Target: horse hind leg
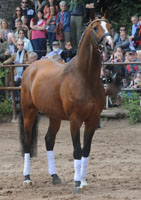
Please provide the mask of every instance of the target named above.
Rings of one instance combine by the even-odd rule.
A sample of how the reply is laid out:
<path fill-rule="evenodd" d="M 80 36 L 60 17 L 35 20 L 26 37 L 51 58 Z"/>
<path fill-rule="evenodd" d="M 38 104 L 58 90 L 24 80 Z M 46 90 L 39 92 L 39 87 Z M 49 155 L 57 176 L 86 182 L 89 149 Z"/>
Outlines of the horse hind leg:
<path fill-rule="evenodd" d="M 58 175 L 57 176 L 56 164 L 55 166 L 54 152 L 53 150 L 55 142 L 56 135 L 59 130 L 61 122 L 61 120 L 57 120 L 52 118 L 49 118 L 49 124 L 50 122 L 49 127 L 47 133 L 45 137 L 45 141 L 47 153 L 48 167 L 48 171 L 51 176 L 52 176 L 53 180 L 53 184 L 60 184 L 61 182 L 61 181 Z"/>
<path fill-rule="evenodd" d="M 33 107 L 27 107 L 23 106 L 23 114 L 21 114 L 19 122 L 20 126 L 20 140 L 22 149 L 22 153 L 24 157 L 24 172 L 23 170 L 24 178 L 24 185 L 31 185 L 32 183 L 31 179 L 30 178 L 30 157 L 36 156 L 37 150 L 37 138 L 38 134 L 37 125 L 38 120 L 37 115 L 37 110 Z"/>

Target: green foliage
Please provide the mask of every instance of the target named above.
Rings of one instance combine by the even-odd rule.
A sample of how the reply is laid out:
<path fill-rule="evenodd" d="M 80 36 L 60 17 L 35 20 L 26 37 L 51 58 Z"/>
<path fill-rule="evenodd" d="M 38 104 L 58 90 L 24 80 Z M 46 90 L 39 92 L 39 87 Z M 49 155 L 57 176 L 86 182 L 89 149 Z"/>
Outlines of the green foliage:
<path fill-rule="evenodd" d="M 129 97 L 129 94 L 124 94 L 123 96 L 122 103 L 125 108 L 129 111 L 127 115 L 130 124 L 134 124 L 140 122 L 141 122 L 141 107 L 140 102 L 141 100 L 139 96 L 139 93 L 136 92 L 132 93 Z"/>
<path fill-rule="evenodd" d="M 9 69 L 8 68 L 3 70 L 4 69 L 0 68 L 0 86 L 3 86 L 3 81 L 2 80 L 6 75 L 7 74 L 9 73 Z"/>
<path fill-rule="evenodd" d="M 8 114 L 8 115 L 12 113 L 12 104 L 10 100 L 9 99 L 5 99 L 4 102 L 0 102 L 0 118 L 4 115 Z"/>

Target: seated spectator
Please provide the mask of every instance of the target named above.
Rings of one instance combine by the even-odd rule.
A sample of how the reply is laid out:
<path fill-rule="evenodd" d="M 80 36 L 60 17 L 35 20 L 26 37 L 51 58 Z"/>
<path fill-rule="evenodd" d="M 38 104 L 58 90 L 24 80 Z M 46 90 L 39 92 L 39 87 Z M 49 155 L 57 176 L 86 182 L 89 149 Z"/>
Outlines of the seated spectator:
<path fill-rule="evenodd" d="M 70 26 L 70 12 L 68 12 L 66 7 L 66 3 L 65 1 L 61 1 L 59 4 L 60 8 L 60 12 L 58 12 L 58 14 L 56 24 L 56 39 L 59 40 L 59 44 L 61 49 L 64 49 L 65 48 L 65 44 L 66 42 L 70 42 L 70 29 L 71 31 Z M 63 31 L 64 37 L 65 38 L 59 38 L 58 35 L 58 29 Z"/>
<path fill-rule="evenodd" d="M 36 52 L 31 52 L 30 54 L 29 52 L 28 59 L 29 64 L 30 64 L 36 61 L 37 59 L 38 61 L 38 56 Z"/>
<path fill-rule="evenodd" d="M 126 71 L 126 75 L 130 76 L 135 74 L 137 72 L 138 68 L 139 67 L 135 64 L 129 64 L 127 65 L 125 71 L 126 69 L 125 73 Z M 130 51 L 127 55 L 126 62 L 128 59 L 128 62 L 135 62 L 135 56 L 136 52 Z"/>
<path fill-rule="evenodd" d="M 111 57 L 109 61 L 112 62 L 123 62 L 123 53 L 121 52 L 115 51 L 113 55 L 113 57 Z"/>
<path fill-rule="evenodd" d="M 0 61 L 3 62 L 15 53 L 16 49 L 16 39 L 14 33 L 9 33 L 8 36 L 8 40 L 4 42 L 1 44 L 0 55 Z"/>
<path fill-rule="evenodd" d="M 137 72 L 137 75 L 136 73 L 135 77 L 131 82 L 129 87 L 132 88 L 141 88 L 141 72 Z"/>
<path fill-rule="evenodd" d="M 1 48 L 1 44 L 7 40 L 4 38 L 4 31 L 0 29 L 0 46 Z"/>
<path fill-rule="evenodd" d="M 136 33 L 136 29 L 137 29 L 139 25 L 138 18 L 137 16 L 133 16 L 131 17 L 132 25 L 131 38 L 134 37 L 135 33 Z M 135 50 L 134 45 L 134 43 L 131 39 L 130 41 L 130 46 L 129 46 L 131 50 Z"/>
<path fill-rule="evenodd" d="M 62 61 L 62 59 L 61 55 L 63 51 L 60 47 L 59 49 L 59 42 L 58 41 L 54 41 L 53 44 L 53 51 L 50 52 L 46 54 L 45 58 L 55 59 L 53 58 L 61 59 Z"/>
<path fill-rule="evenodd" d="M 16 29 L 14 31 L 15 36 L 18 41 L 18 33 L 21 28 L 22 30 L 22 23 L 21 19 L 16 19 L 15 22 L 15 27 Z M 26 33 L 26 35 L 27 35 L 27 34 Z"/>
<path fill-rule="evenodd" d="M 137 50 L 141 50 L 141 21 L 140 19 L 139 24 L 138 28 L 137 28 L 134 36 L 130 36 L 130 41 L 131 41 L 135 42 L 133 44 L 135 49 Z"/>
<path fill-rule="evenodd" d="M 138 50 L 137 53 L 137 61 L 140 62 L 141 62 L 141 50 Z M 141 73 L 141 63 L 140 65 L 139 63 L 137 72 Z"/>
<path fill-rule="evenodd" d="M 15 20 L 17 19 L 21 19 L 22 15 L 22 11 L 20 7 L 18 7 L 20 6 L 16 7 L 13 17 L 11 19 L 11 29 L 14 31 L 16 29 L 15 24 Z"/>
<path fill-rule="evenodd" d="M 21 19 L 22 23 L 22 27 L 24 30 L 26 35 L 25 35 L 29 40 L 30 38 L 30 30 L 27 23 L 28 23 L 28 19 L 27 16 L 22 16 Z"/>
<path fill-rule="evenodd" d="M 56 26 L 57 14 L 55 9 L 54 11 L 55 7 L 54 6 L 50 6 L 49 8 L 50 10 L 49 14 L 50 13 L 47 19 L 47 27 L 46 25 L 48 39 L 50 48 L 51 52 L 53 49 L 52 45 L 54 40 L 55 40 L 56 36 L 55 30 Z"/>
<path fill-rule="evenodd" d="M 120 47 L 122 48 L 124 52 L 131 50 L 129 48 L 129 43 L 130 45 L 129 39 L 125 31 L 121 31 L 123 32 L 120 32 L 120 36 L 119 39 L 116 44 L 115 48 Z"/>
<path fill-rule="evenodd" d="M 111 32 L 113 40 L 114 46 L 115 46 L 119 38 L 119 33 L 118 33 L 113 29 L 115 28 L 111 28 Z"/>
<path fill-rule="evenodd" d="M 35 52 L 37 52 L 38 55 L 38 59 L 40 59 L 44 54 L 46 47 L 46 22 L 43 18 L 43 13 L 42 11 L 38 11 L 35 16 L 35 17 L 31 19 L 30 26 L 31 30 L 32 28 L 31 39 L 32 45 Z"/>
<path fill-rule="evenodd" d="M 11 32 L 9 28 L 8 27 L 8 21 L 6 19 L 2 19 L 1 24 L 1 25 L 0 29 L 4 31 L 4 37 L 7 41 L 8 37 L 8 33 L 10 33 Z"/>
<path fill-rule="evenodd" d="M 19 39 L 24 42 L 24 49 L 29 51 L 30 52 L 34 51 L 33 50 L 33 48 L 30 40 L 25 37 L 25 33 L 24 29 L 20 29 L 18 32 L 19 35 L 18 36 Z"/>
<path fill-rule="evenodd" d="M 73 51 L 72 46 L 70 42 L 66 42 L 65 47 L 65 51 L 64 49 L 61 55 L 61 56 L 65 62 L 69 62 L 76 54 L 76 50 L 74 50 Z"/>
<path fill-rule="evenodd" d="M 10 57 L 10 58 L 3 62 L 4 65 L 9 64 L 16 63 L 14 64 L 24 63 L 24 64 L 28 63 L 28 58 L 29 52 L 25 50 L 24 49 L 24 42 L 19 39 L 17 42 L 17 49 L 18 49 L 16 53 L 13 53 L 15 54 Z M 16 67 L 14 73 L 15 73 L 14 78 L 15 83 L 18 87 L 20 85 L 22 78 L 24 70 L 24 67 Z"/>

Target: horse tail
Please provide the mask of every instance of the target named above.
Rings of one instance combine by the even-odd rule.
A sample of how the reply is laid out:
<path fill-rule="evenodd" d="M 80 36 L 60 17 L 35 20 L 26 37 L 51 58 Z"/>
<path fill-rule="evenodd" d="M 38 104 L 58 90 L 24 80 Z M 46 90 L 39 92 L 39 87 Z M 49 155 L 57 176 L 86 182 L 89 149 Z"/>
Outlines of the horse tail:
<path fill-rule="evenodd" d="M 38 124 L 39 118 L 37 114 L 33 123 L 32 132 L 32 136 L 30 148 L 30 157 L 34 157 L 37 156 L 37 148 L 38 132 Z M 21 151 L 23 157 L 24 155 L 24 148 L 26 144 L 25 143 L 25 135 L 24 126 L 24 122 L 23 113 L 21 112 L 19 116 L 19 125 L 20 133 L 19 137 L 21 146 Z"/>

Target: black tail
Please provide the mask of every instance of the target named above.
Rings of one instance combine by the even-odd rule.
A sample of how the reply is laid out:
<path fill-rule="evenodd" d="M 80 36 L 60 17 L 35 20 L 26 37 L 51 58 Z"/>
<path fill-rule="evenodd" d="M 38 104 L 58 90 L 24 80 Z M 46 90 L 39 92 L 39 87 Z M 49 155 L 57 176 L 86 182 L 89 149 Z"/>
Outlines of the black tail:
<path fill-rule="evenodd" d="M 30 155 L 31 157 L 36 156 L 37 156 L 37 148 L 38 132 L 38 115 L 37 115 L 34 121 L 32 131 L 32 136 L 30 148 Z M 25 139 L 24 125 L 24 121 L 22 111 L 19 117 L 19 125 L 20 131 L 20 135 L 19 139 L 20 137 L 21 149 L 22 155 L 24 156 Z"/>

